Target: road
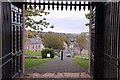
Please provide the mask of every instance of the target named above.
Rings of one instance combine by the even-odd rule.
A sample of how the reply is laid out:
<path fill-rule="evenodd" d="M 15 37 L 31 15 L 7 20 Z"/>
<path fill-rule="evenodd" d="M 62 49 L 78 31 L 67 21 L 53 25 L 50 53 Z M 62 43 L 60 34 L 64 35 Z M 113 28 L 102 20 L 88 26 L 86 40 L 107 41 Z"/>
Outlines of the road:
<path fill-rule="evenodd" d="M 64 59 L 62 60 L 59 58 L 49 61 L 46 62 L 42 64 L 31 68 L 25 69 L 25 73 L 38 73 L 42 74 L 47 73 L 77 73 L 86 72 L 87 74 L 87 70 L 83 68 L 76 63 L 70 58 L 64 56 Z"/>

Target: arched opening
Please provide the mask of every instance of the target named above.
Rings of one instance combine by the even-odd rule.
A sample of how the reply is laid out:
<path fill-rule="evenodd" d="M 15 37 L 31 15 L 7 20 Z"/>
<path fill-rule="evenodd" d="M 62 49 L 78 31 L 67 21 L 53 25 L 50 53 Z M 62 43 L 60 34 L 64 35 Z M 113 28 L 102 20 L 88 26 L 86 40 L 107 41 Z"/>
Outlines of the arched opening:
<path fill-rule="evenodd" d="M 87 21 L 86 22 L 83 22 L 83 24 L 81 23 L 82 20 L 80 21 L 80 19 L 78 19 L 79 20 L 79 22 L 75 24 L 75 22 L 77 22 L 77 20 L 73 18 L 75 17 L 75 15 L 78 15 L 78 16 L 76 16 L 77 19 L 78 17 L 80 18 L 79 16 L 81 16 L 81 17 L 84 16 L 85 19 L 85 12 L 84 11 L 85 9 L 88 9 L 88 6 L 85 6 L 85 5 L 90 5 L 90 3 L 87 2 L 85 3 L 85 2 L 79 2 L 77 1 L 77 2 L 75 2 L 73 1 L 71 2 L 69 1 L 69 2 L 65 1 L 64 2 L 61 1 L 61 2 L 58 2 L 56 1 L 56 2 L 50 2 L 50 3 L 49 2 L 41 2 L 41 3 L 39 3 L 40 6 L 36 5 L 36 8 L 39 9 L 39 7 L 42 9 L 45 9 L 45 12 L 48 9 L 48 13 L 50 11 L 50 16 L 53 16 L 49 18 L 52 18 L 52 20 L 54 20 L 56 23 L 53 22 L 51 23 L 49 20 L 50 24 L 52 24 L 53 23 L 53 26 L 55 24 L 55 28 L 53 29 L 54 30 L 55 28 L 59 27 L 59 25 L 61 25 L 60 27 L 64 26 L 63 28 L 61 28 L 61 32 L 60 31 L 56 33 L 57 30 L 55 30 L 55 32 L 53 32 L 54 34 L 59 34 L 64 36 L 69 39 L 70 36 L 65 36 L 65 35 L 69 35 L 69 34 L 66 34 L 66 32 L 62 32 L 63 31 L 65 30 L 65 27 L 68 29 L 70 29 L 70 25 L 73 25 L 74 24 L 74 25 L 78 25 L 78 26 L 84 26 L 84 27 L 81 27 L 81 29 L 87 26 L 84 26 L 87 23 Z M 76 36 L 72 36 L 72 37 L 76 37 L 71 39 L 71 42 L 70 43 L 71 45 L 69 46 L 69 47 L 66 47 L 67 49 L 65 49 L 63 50 L 64 56 L 63 60 L 61 61 L 60 57 L 59 59 L 55 59 L 55 60 L 49 61 L 49 63 L 45 63 L 46 65 L 43 64 L 41 66 L 39 66 L 39 69 L 37 65 L 36 68 L 34 67 L 33 68 L 28 68 L 28 69 L 27 68 L 25 69 L 26 72 L 25 73 L 30 74 L 30 75 L 34 73 L 38 73 L 38 75 L 41 74 L 43 75 L 43 74 L 45 75 L 45 73 L 52 73 L 52 74 L 55 74 L 55 73 L 59 75 L 60 74 L 62 73 L 64 74 L 64 73 L 67 73 L 67 74 L 72 74 L 72 73 L 78 74 L 78 73 L 81 74 L 83 72 L 84 73 L 84 72 L 88 74 L 88 71 L 89 70 L 88 67 L 89 67 L 89 60 L 88 60 L 88 57 L 89 55 L 88 55 L 88 50 L 90 49 L 88 47 L 89 46 L 89 42 L 87 47 L 88 49 L 86 50 L 87 53 L 86 54 L 84 54 L 85 53 L 85 50 L 81 53 L 84 54 L 85 56 L 87 56 L 87 58 L 84 59 L 87 59 L 87 60 L 83 60 L 83 62 L 85 61 L 85 63 L 88 63 L 86 64 L 87 65 L 87 69 L 82 69 L 81 67 L 77 67 L 77 65 L 74 64 L 72 61 L 72 59 L 71 58 L 66 57 L 66 55 L 69 55 L 67 53 L 70 53 L 71 55 L 69 56 L 74 57 L 75 56 L 74 60 L 76 61 L 77 60 L 80 63 L 79 59 L 80 57 L 77 56 L 81 56 L 79 55 L 80 54 L 79 45 L 77 43 L 75 39 L 77 39 L 77 36 L 80 36 L 78 34 L 75 34 Z M 61 23 L 59 22 L 59 23 L 57 23 L 58 21 L 57 20 L 60 20 L 59 18 L 58 19 L 56 19 L 57 14 L 61 18 Z M 85 33 L 82 33 L 82 32 L 85 32 L 88 31 L 87 33 L 89 34 L 89 29 L 88 29 L 89 27 L 87 29 L 86 31 L 85 30 L 81 31 L 81 35 Z M 71 30 L 71 33 L 69 32 L 70 34 L 74 35 L 72 34 L 72 31 L 74 31 L 74 33 L 75 33 L 75 30 L 74 29 L 75 29 L 75 26 L 71 26 L 71 27 L 74 27 L 73 29 Z M 27 9 L 29 7 L 30 8 L 30 6 L 33 6 L 31 2 L 31 5 L 30 5 L 29 4 L 26 6 Z M 76 46 L 76 49 L 75 49 L 75 47 L 73 47 L 73 53 L 71 49 L 70 46 Z M 57 55 L 59 55 L 61 57 L 61 54 L 60 51 L 58 51 Z M 67 15 L 71 13 L 71 15 L 72 17 L 69 17 L 69 15 Z M 67 17 L 69 18 L 68 20 L 65 19 L 65 17 Z M 88 38 L 85 38 L 89 40 L 89 36 L 87 34 Z M 43 34 L 42 36 L 44 36 L 45 32 L 43 33 L 41 32 Z M 38 19 L 38 17 L 35 17 L 35 19 Z M 88 11 L 86 13 L 91 13 Z M 65 24 L 70 24 L 65 26 Z M 82 24 L 82 25 L 78 25 L 78 24 Z M 61 24 L 64 24 L 64 25 L 61 25 Z M 79 34 L 80 34 L 80 31 L 79 31 Z M 50 36 L 50 33 L 49 33 L 49 36 Z M 29 59 L 29 62 L 31 59 Z M 38 69 L 38 70 L 35 70 L 35 69 Z M 53 5 L 50 4 L 52 3 Z M 74 5 L 74 3 L 76 4 Z M 79 4 L 81 4 L 81 6 Z M 81 10 L 81 12 L 79 10 Z M 71 21 L 69 19 L 71 19 Z M 74 43 L 76 43 L 75 45 Z M 74 45 L 72 45 L 73 43 Z M 54 75 L 54 77 L 56 76 Z M 43 4 L 43 3 L 45 3 Z M 56 4 L 58 4 L 56 5 Z M 74 10 L 76 10 L 74 11 Z M 62 13 L 60 14 L 60 13 Z M 88 21 L 89 22 L 89 20 Z M 62 21 L 64 21 L 62 22 Z M 73 23 L 71 24 L 71 23 Z M 73 42 L 73 41 L 75 41 Z M 75 51 L 75 50 L 77 50 Z M 80 59 L 80 60 L 82 60 Z M 30 73 L 32 73 L 30 74 Z M 70 76 L 68 75 L 68 76 Z M 53 3 L 54 3 L 54 4 Z M 41 5 L 40 4 L 41 4 Z M 35 7 L 35 6 L 34 6 Z M 48 15 L 49 16 L 49 15 Z M 40 18 L 41 18 L 41 17 Z M 63 17 L 64 17 L 64 18 Z M 47 18 L 46 18 L 47 19 Z M 63 18 L 63 19 L 62 18 Z M 86 20 L 87 20 L 87 19 Z M 57 25 L 56 25 L 57 24 Z M 79 29 L 80 29 L 80 28 Z M 43 31 L 44 31 L 44 30 Z M 76 33 L 77 33 L 77 32 Z M 42 38 L 41 38 L 42 39 Z M 48 38 L 49 39 L 49 38 Z M 27 41 L 28 42 L 28 41 Z M 49 41 L 50 42 L 50 41 Z M 55 45 L 55 44 L 54 44 Z M 34 45 L 35 46 L 35 45 Z M 69 49 L 68 48 L 69 48 Z M 87 54 L 87 55 L 86 54 Z M 84 57 L 83 57 L 84 58 Z M 82 61 L 81 62 L 82 62 Z M 84 63 L 83 63 L 84 64 Z M 47 67 L 48 66 L 48 67 Z M 49 76 L 49 75 L 48 75 Z M 72 76 L 71 77 L 72 77 Z M 69 77 L 68 78 L 69 78 Z M 86 78 L 87 78 L 87 77 Z"/>

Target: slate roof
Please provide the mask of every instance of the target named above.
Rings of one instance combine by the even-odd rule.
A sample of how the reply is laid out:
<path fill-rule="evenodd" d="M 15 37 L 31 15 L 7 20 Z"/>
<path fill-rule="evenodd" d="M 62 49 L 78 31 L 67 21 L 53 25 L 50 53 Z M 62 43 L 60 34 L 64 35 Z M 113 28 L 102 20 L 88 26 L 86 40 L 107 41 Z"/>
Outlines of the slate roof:
<path fill-rule="evenodd" d="M 35 38 L 29 38 L 30 42 L 33 44 L 40 44 L 41 42 L 39 39 Z"/>

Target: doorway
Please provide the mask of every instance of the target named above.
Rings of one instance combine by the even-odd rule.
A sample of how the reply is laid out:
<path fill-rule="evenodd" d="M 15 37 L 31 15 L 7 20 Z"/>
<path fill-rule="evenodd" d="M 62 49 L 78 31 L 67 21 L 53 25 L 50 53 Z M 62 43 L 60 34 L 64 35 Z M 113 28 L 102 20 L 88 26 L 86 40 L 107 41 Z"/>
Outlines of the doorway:
<path fill-rule="evenodd" d="M 26 73 L 32 74 L 37 73 L 38 75 L 48 73 L 52 73 L 52 75 L 55 74 L 61 74 L 63 75 L 64 73 L 70 77 L 67 78 L 71 77 L 67 74 L 72 74 L 72 73 L 74 74 L 81 75 L 82 71 L 84 75 L 86 72 L 88 75 L 89 61 L 88 56 L 89 56 L 88 52 L 89 48 L 88 49 L 89 43 L 85 44 L 87 46 L 87 50 L 83 49 L 82 53 L 81 54 L 83 55 L 80 55 L 80 51 L 78 43 L 77 44 L 76 39 L 81 35 L 79 34 L 83 35 L 87 35 L 85 36 L 85 40 L 89 40 L 89 30 L 85 25 L 85 24 L 90 21 L 86 19 L 85 22 L 83 22 L 82 26 L 84 26 L 83 28 L 88 30 L 84 31 L 86 30 L 82 30 L 81 33 L 78 31 L 80 33 L 76 33 L 78 32 L 71 34 L 73 33 L 67 32 L 69 33 L 63 32 L 56 32 L 58 31 L 53 29 L 49 29 L 52 30 L 57 31 L 55 32 L 40 32 L 40 37 L 45 35 L 49 34 L 49 37 L 51 36 L 50 34 L 59 34 L 64 36 L 65 38 L 70 39 L 70 44 L 69 48 L 68 46 L 65 42 L 64 45 L 66 47 L 63 51 L 64 55 L 63 55 L 64 57 L 62 61 L 61 58 L 58 57 L 61 57 L 61 54 L 59 50 L 58 49 L 58 53 L 57 50 L 56 50 L 58 58 L 51 61 L 48 61 L 43 64 L 40 65 L 35 67 L 26 69 Z M 50 14 L 53 14 L 49 16 L 53 16 L 55 17 L 51 17 L 53 22 L 52 22 L 54 26 L 55 23 L 55 29 L 57 28 L 57 25 L 64 24 L 70 24 L 68 25 L 66 27 L 69 29 L 70 25 L 71 22 L 73 22 L 72 25 L 80 24 L 80 23 L 82 20 L 80 21 L 77 17 L 80 16 L 79 18 L 83 16 L 84 16 L 85 19 L 85 14 L 83 8 L 81 14 L 79 11 L 79 6 L 78 8 L 77 6 L 76 11 L 71 12 L 69 7 L 67 12 L 65 9 L 67 8 L 63 8 L 63 11 L 57 11 L 57 8 L 54 8 L 54 11 L 51 10 Z M 75 13 L 77 15 L 79 15 L 75 16 L 79 21 L 78 23 L 73 23 L 78 21 L 74 18 L 74 17 Z M 62 27 L 61 30 L 65 31 L 64 25 L 60 26 Z M 67 17 L 69 13 L 73 13 L 69 15 L 73 16 L 71 17 Z M 25 42 L 29 42 L 29 40 L 32 42 L 33 38 L 32 38 Z M 84 68 L 80 66 L 82 64 L 82 66 L 84 66 L 83 64 L 84 64 L 85 63 L 85 70 Z M 57 17 L 59 17 L 57 21 L 56 17 L 56 15 L 58 15 Z M 75 32 L 73 28 L 72 27 L 71 32 L 73 31 Z M 38 17 L 36 18 L 31 18 L 34 19 L 38 19 Z M 27 47 L 27 49 L 28 49 L 30 50 L 31 49 Z M 30 31 L 34 33 L 36 32 L 32 31 Z M 89 13 L 89 11 L 85 12 L 88 13 Z M 62 19 L 62 16 L 63 17 L 65 18 Z M 61 18 L 62 20 L 60 21 L 59 21 Z M 30 61 L 31 63 L 30 59 L 27 61 Z M 77 26 L 81 26 L 82 25 L 79 25 Z M 58 7 L 56 6 L 55 6 L 53 7 Z M 69 19 L 70 19 L 72 20 L 70 21 Z M 59 23 L 57 22 L 61 22 L 61 23 Z M 68 19 L 69 21 L 67 22 Z M 38 54 L 40 53 L 39 51 Z M 80 29 L 79 27 L 78 29 Z M 39 40 L 41 40 L 40 38 Z M 39 45 L 38 43 L 37 45 Z M 28 54 L 27 52 L 26 54 Z M 81 61 L 79 61 L 80 59 Z M 81 63 L 79 62 L 83 62 Z M 48 11 L 49 13 L 49 10 Z M 63 24 L 62 22 L 63 21 Z M 51 25 L 51 22 L 50 23 Z M 29 46 L 29 43 L 28 44 Z M 68 54 L 69 53 L 71 54 Z"/>

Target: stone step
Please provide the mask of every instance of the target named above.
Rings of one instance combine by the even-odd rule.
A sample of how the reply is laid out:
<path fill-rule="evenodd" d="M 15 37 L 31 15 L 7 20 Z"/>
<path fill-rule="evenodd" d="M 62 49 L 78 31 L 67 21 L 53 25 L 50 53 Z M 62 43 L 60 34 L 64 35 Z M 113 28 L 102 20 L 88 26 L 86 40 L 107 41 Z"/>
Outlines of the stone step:
<path fill-rule="evenodd" d="M 42 74 L 36 73 L 23 75 L 21 78 L 90 78 L 89 74 L 88 74 L 84 72 L 82 73 L 48 73 Z"/>

